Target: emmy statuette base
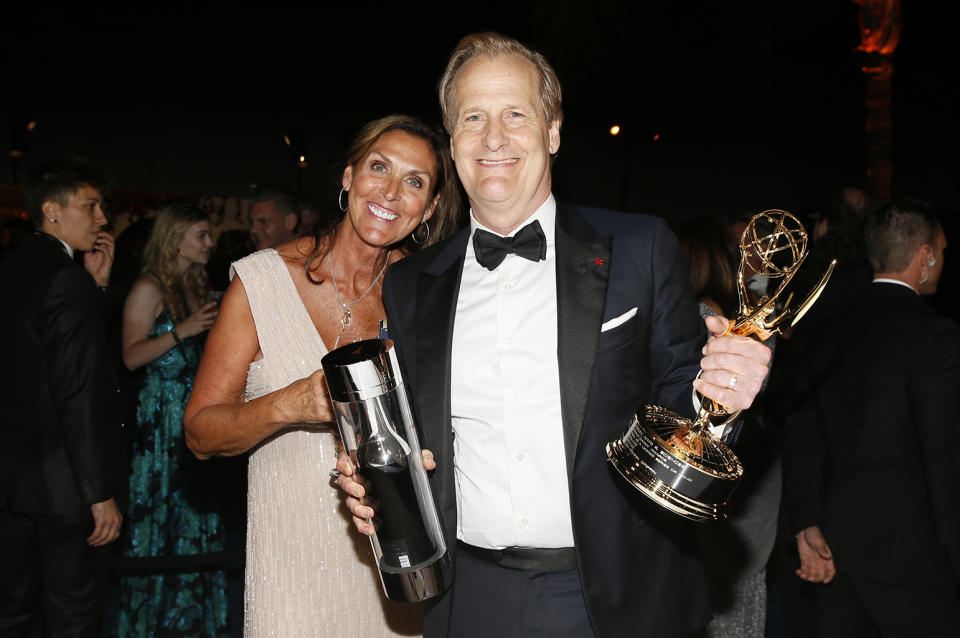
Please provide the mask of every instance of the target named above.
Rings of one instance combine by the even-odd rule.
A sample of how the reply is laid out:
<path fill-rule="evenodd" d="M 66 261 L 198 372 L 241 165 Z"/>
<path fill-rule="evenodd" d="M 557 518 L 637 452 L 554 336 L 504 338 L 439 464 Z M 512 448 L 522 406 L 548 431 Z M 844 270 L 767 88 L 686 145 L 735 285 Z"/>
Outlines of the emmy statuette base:
<path fill-rule="evenodd" d="M 662 507 L 691 520 L 703 522 L 726 518 L 726 504 L 743 473 L 742 465 L 730 449 L 707 431 L 696 433 L 691 430 L 692 422 L 673 412 L 656 406 L 642 406 L 623 435 L 610 441 L 606 447 L 608 457 L 616 471 L 642 493 Z"/>

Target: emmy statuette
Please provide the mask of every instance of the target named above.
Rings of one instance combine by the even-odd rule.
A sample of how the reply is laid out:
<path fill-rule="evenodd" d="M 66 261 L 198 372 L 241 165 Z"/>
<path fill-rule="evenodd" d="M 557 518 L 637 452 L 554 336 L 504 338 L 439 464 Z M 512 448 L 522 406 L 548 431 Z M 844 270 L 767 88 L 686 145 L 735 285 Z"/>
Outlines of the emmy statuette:
<path fill-rule="evenodd" d="M 624 433 L 610 441 L 606 447 L 608 457 L 614 467 L 627 481 L 659 505 L 686 518 L 700 522 L 725 518 L 726 503 L 743 473 L 743 467 L 734 452 L 709 431 L 713 418 L 728 423 L 739 415 L 708 399 L 703 399 L 696 421 L 692 421 L 660 406 L 641 405 Z M 768 210 L 754 216 L 740 239 L 741 258 L 737 275 L 739 306 L 737 319 L 731 321 L 725 334 L 752 336 L 764 340 L 780 332 L 781 326 L 796 324 L 813 304 L 825 287 L 836 263 L 835 259 L 807 298 L 793 310 L 789 308 L 791 294 L 776 313 L 777 302 L 807 255 L 808 235 L 798 220 L 786 211 Z M 771 285 L 779 279 L 775 292 L 752 299 L 747 283 L 753 273 L 768 277 Z"/>

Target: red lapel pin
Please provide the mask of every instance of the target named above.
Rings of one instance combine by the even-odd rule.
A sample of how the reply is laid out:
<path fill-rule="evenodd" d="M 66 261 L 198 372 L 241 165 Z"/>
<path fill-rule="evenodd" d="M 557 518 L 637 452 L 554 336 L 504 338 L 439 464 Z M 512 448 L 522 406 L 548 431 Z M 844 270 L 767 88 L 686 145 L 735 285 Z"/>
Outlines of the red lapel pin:
<path fill-rule="evenodd" d="M 604 260 L 601 258 L 596 258 L 594 262 L 594 265 L 599 266 L 603 266 L 604 264 Z"/>

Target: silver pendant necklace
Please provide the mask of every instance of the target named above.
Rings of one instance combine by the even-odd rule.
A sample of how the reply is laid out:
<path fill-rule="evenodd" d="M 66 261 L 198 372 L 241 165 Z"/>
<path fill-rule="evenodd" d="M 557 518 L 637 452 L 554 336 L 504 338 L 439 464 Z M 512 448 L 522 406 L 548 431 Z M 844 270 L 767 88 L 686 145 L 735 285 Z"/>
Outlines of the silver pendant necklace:
<path fill-rule="evenodd" d="M 329 267 L 332 281 L 333 281 L 337 298 L 343 309 L 343 314 L 340 320 L 342 330 L 350 326 L 352 318 L 351 312 L 351 308 L 362 300 L 374 287 L 380 280 L 384 274 L 389 261 L 390 251 L 387 252 L 384 264 L 380 272 L 367 289 L 356 299 L 348 303 L 344 301 L 335 278 L 333 264 L 332 249 L 329 255 Z"/>

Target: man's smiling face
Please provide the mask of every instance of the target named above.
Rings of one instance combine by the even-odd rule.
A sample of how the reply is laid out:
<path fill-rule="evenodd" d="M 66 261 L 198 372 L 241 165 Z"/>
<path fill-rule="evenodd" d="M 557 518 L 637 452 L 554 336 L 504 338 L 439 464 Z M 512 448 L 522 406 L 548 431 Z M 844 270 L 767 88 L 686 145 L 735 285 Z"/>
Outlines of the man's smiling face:
<path fill-rule="evenodd" d="M 517 55 L 505 55 L 494 58 L 477 57 L 467 62 L 456 76 L 452 101 L 456 118 L 451 140 L 451 149 L 457 170 L 478 221 L 505 235 L 525 220 L 546 200 L 551 188 L 550 157 L 559 147 L 559 121 L 546 122 L 539 91 L 539 73 L 533 63 Z"/>

